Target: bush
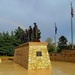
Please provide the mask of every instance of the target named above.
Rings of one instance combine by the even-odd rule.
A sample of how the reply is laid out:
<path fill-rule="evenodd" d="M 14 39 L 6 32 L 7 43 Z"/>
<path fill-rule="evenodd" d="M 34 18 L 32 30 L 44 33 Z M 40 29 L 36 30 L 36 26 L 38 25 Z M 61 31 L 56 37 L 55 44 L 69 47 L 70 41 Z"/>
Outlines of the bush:
<path fill-rule="evenodd" d="M 57 48 L 57 52 L 61 52 L 61 50 L 58 46 Z"/>
<path fill-rule="evenodd" d="M 54 46 L 50 45 L 48 45 L 47 48 L 48 48 L 48 52 L 54 52 L 55 51 Z"/>

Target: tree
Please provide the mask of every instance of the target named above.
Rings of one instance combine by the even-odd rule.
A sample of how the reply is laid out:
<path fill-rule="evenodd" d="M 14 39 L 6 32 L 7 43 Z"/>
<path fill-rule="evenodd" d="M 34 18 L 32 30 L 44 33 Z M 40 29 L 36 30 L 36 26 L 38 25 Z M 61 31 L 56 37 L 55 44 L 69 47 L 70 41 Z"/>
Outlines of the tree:
<path fill-rule="evenodd" d="M 0 54 L 3 55 L 7 55 L 9 46 L 11 45 L 10 40 L 10 36 L 8 32 L 5 33 L 4 31 L 0 37 Z"/>
<path fill-rule="evenodd" d="M 47 38 L 46 41 L 49 45 L 50 44 L 52 43 L 52 39 L 51 38 Z"/>
<path fill-rule="evenodd" d="M 58 43 L 58 47 L 61 49 L 66 49 L 67 47 L 67 40 L 65 36 L 61 36 L 59 39 Z"/>
<path fill-rule="evenodd" d="M 48 47 L 48 52 L 54 52 L 55 51 L 55 47 L 53 42 L 52 44 L 52 39 L 51 38 L 47 38 L 46 42 L 48 43 L 47 49 Z"/>
<path fill-rule="evenodd" d="M 14 31 L 16 39 L 20 39 L 20 37 L 24 32 L 24 30 L 19 27 L 16 29 L 14 30 L 16 31 Z"/>
<path fill-rule="evenodd" d="M 23 43 L 20 39 L 21 36 L 24 32 L 24 30 L 19 27 L 17 29 L 16 28 L 14 32 L 15 40 L 16 43 L 15 44 L 16 46 L 22 44 Z"/>
<path fill-rule="evenodd" d="M 41 33 L 39 29 L 38 30 L 37 37 L 38 35 L 37 39 L 40 39 L 41 37 Z"/>
<path fill-rule="evenodd" d="M 0 55 L 5 55 L 10 56 L 14 55 L 14 48 L 19 45 L 22 44 L 22 41 L 20 41 L 20 37 L 24 32 L 24 30 L 19 27 L 16 29 L 14 30 L 16 31 L 11 31 L 11 32 L 10 36 L 7 30 L 7 32 L 2 31 L 4 32 L 0 33 Z M 41 33 L 39 29 L 38 34 L 38 40 L 41 36 L 40 35 Z"/>

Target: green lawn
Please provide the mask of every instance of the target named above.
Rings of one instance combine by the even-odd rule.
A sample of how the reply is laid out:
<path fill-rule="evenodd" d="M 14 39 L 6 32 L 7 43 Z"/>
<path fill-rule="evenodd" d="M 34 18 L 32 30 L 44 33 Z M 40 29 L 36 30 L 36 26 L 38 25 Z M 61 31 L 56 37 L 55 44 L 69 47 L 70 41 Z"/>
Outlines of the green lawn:
<path fill-rule="evenodd" d="M 12 58 L 13 60 L 13 56 L 0 56 L 0 59 L 5 59 Z"/>

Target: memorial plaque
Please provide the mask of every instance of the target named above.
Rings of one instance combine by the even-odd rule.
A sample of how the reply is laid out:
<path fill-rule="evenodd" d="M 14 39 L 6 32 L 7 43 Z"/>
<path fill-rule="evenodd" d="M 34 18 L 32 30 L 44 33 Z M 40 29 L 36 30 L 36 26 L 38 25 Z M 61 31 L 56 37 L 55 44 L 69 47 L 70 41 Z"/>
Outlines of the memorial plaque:
<path fill-rule="evenodd" d="M 42 56 L 42 52 L 41 51 L 37 51 L 36 54 L 36 56 Z"/>

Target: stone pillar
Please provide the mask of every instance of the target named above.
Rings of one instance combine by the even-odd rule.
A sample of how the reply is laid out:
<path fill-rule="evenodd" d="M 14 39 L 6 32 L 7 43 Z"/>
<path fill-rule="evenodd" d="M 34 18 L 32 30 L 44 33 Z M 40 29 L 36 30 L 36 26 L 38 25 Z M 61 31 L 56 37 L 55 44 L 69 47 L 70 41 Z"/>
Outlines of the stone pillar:
<path fill-rule="evenodd" d="M 14 62 L 15 62 L 21 65 L 27 69 L 50 69 L 51 67 L 50 59 L 49 56 L 47 48 L 47 43 L 43 42 L 28 42 L 30 43 L 23 44 L 15 48 L 14 58 Z"/>

